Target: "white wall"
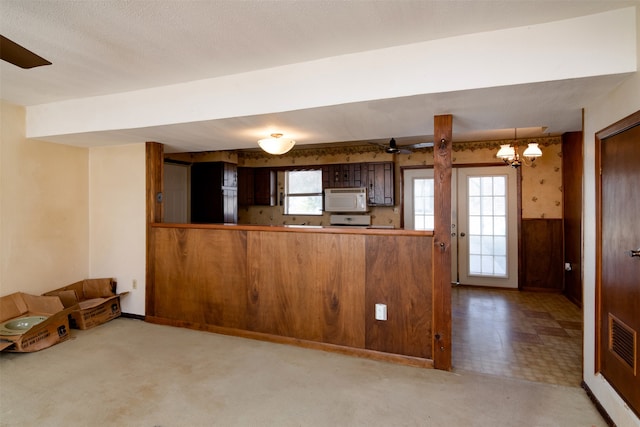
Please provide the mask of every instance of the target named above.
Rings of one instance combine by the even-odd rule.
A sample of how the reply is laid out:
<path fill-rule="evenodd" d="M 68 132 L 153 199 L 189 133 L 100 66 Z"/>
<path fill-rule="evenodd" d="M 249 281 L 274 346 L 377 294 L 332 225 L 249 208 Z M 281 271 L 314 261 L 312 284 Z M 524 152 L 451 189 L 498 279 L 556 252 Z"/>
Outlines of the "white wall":
<path fill-rule="evenodd" d="M 0 296 L 19 291 L 38 295 L 44 292 L 87 278 L 89 265 L 88 200 L 88 149 L 30 140 L 25 138 L 25 108 L 1 102 L 0 182 Z"/>
<path fill-rule="evenodd" d="M 118 292 L 130 291 L 130 294 L 122 298 L 122 312 L 141 315 L 145 315 L 146 204 L 145 157 L 145 143 L 128 145 L 91 148 L 89 156 L 90 162 L 89 180 L 90 200 L 89 216 L 90 220 L 90 277 L 114 277 L 118 283 Z M 134 280 L 137 286 L 134 290 Z"/>
<path fill-rule="evenodd" d="M 584 159 L 584 209 L 583 214 L 584 236 L 583 240 L 584 250 L 584 328 L 585 332 L 584 349 L 584 380 L 618 426 L 640 426 L 640 420 L 636 417 L 602 376 L 594 374 L 595 336 L 595 260 L 596 236 L 595 231 L 596 217 L 595 184 L 596 180 L 595 165 L 595 133 L 631 114 L 640 110 L 640 76 L 637 71 L 631 78 L 604 99 L 596 101 L 585 108 Z M 637 42 L 637 60 L 640 65 L 640 7 L 636 9 Z"/>

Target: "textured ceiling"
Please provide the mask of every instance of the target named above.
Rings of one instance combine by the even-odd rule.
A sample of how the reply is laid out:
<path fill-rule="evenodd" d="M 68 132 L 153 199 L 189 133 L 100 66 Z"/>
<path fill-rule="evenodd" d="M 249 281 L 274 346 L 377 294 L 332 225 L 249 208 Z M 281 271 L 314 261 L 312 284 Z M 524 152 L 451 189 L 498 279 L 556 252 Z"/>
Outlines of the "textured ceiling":
<path fill-rule="evenodd" d="M 0 97 L 6 101 L 27 106 L 129 91 L 240 73 L 335 56 L 453 36 L 535 24 L 591 14 L 638 4 L 634 1 L 526 1 L 237 1 L 233 0 L 187 1 L 153 0 L 120 1 L 114 0 L 72 1 L 0 0 L 0 33 L 53 62 L 51 66 L 25 70 L 0 61 Z M 255 124 L 263 118 L 232 119 L 215 123 L 215 128 L 184 124 L 172 128 L 117 130 L 100 135 L 84 136 L 83 143 L 68 137 L 66 142 L 98 146 L 101 140 L 111 143 L 149 140 L 158 134 L 177 134 L 169 143 L 177 150 L 198 145 L 203 133 L 219 141 L 225 141 L 224 132 Z M 356 123 L 350 126 L 332 118 L 339 114 L 356 119 L 373 105 L 354 105 L 303 112 L 291 112 L 280 119 L 314 123 L 314 115 L 324 128 L 323 141 L 385 138 L 392 135 L 423 136 L 418 129 L 402 129 L 403 121 L 400 115 L 388 116 L 388 131 L 371 134 Z M 469 134 L 499 127 L 513 127 L 507 120 L 513 108 L 527 109 L 526 103 L 513 107 L 513 97 L 499 90 L 495 96 L 505 96 L 503 103 L 490 94 L 492 108 L 476 105 L 487 99 L 487 93 L 452 94 L 442 99 L 455 105 L 468 104 L 467 112 L 458 118 L 459 125 Z M 566 92 L 575 102 L 555 115 L 571 114 L 574 125 L 581 97 L 575 95 L 585 91 L 605 90 L 621 82 L 618 78 L 598 80 L 584 88 L 573 82 L 548 88 L 557 94 Z M 380 101 L 386 110 L 411 113 L 416 100 Z M 541 98 L 543 86 L 519 89 L 522 95 Z M 220 144 L 200 149 L 222 149 L 235 147 Z M 413 109 L 414 114 L 431 114 L 429 109 Z"/>

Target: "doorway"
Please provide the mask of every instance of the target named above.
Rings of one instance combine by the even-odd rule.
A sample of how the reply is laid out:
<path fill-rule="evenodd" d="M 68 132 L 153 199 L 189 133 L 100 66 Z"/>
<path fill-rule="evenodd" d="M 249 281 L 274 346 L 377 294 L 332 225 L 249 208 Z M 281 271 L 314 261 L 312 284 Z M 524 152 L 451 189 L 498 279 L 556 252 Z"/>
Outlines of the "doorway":
<path fill-rule="evenodd" d="M 455 167 L 452 172 L 452 227 L 451 231 L 452 265 L 452 281 L 457 284 L 511 288 L 518 288 L 518 258 L 517 183 L 518 175 L 516 169 L 503 166 L 490 166 L 488 167 Z M 409 229 L 434 230 L 434 186 L 433 169 L 429 168 L 404 170 L 404 228 Z"/>
<path fill-rule="evenodd" d="M 451 296 L 452 304 L 452 365 L 456 369 L 577 387 L 582 377 L 582 310 L 560 293 L 517 291 L 518 287 L 518 192 L 519 170 L 503 166 L 475 166 L 469 167 L 454 167 L 452 174 L 452 279 L 454 283 Z M 403 170 L 404 228 L 433 229 L 433 170 L 425 168 Z M 506 257 L 507 268 L 500 269 L 500 257 Z"/>
<path fill-rule="evenodd" d="M 190 223 L 190 166 L 188 165 L 165 162 L 164 165 L 163 183 L 164 189 L 164 221 L 168 223 Z"/>

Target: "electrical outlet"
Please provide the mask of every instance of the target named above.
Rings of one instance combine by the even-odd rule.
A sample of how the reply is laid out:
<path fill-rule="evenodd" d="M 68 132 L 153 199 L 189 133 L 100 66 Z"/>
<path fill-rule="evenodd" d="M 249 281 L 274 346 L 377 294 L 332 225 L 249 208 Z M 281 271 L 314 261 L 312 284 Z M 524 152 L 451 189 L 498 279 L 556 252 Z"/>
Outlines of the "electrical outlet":
<path fill-rule="evenodd" d="M 133 279 L 132 283 L 132 287 L 133 289 L 137 289 L 137 280 L 135 279 Z"/>
<path fill-rule="evenodd" d="M 375 304 L 375 319 L 377 320 L 381 320 L 386 321 L 387 319 L 387 308 L 386 304 Z"/>

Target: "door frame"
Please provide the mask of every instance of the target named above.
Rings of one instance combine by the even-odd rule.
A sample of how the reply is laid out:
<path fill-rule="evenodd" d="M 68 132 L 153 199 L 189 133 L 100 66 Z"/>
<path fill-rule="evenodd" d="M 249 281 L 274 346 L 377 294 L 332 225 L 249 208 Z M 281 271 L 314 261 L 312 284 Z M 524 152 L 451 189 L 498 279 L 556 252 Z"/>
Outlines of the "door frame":
<path fill-rule="evenodd" d="M 595 314 L 595 337 L 594 374 L 598 374 L 601 370 L 601 356 L 602 348 L 601 343 L 602 335 L 601 331 L 602 323 L 602 230 L 603 226 L 602 221 L 602 148 L 602 141 L 606 139 L 621 133 L 633 127 L 640 125 L 640 110 L 595 133 L 595 169 L 597 176 L 596 183 L 596 253 Z"/>

